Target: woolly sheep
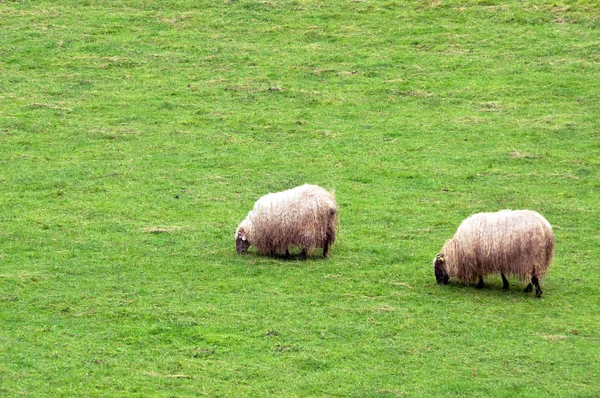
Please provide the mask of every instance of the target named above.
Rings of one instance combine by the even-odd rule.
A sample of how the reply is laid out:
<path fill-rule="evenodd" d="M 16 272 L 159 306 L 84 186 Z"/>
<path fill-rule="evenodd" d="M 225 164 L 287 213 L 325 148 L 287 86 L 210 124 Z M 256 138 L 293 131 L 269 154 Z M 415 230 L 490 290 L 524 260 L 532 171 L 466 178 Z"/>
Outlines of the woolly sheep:
<path fill-rule="evenodd" d="M 312 250 L 323 247 L 323 257 L 327 257 L 329 248 L 335 242 L 338 219 L 337 203 L 333 194 L 318 186 L 305 184 L 282 192 L 268 194 L 257 200 L 253 208 L 239 225 L 235 233 L 237 253 L 246 252 L 250 245 L 254 246 L 259 253 L 266 255 L 284 255 L 289 259 L 289 248 L 295 246 L 303 247 L 299 258 L 304 259 Z"/>
<path fill-rule="evenodd" d="M 483 288 L 483 276 L 500 273 L 503 283 L 503 289 L 508 291 L 507 275 L 517 275 L 521 280 L 530 281 L 524 292 L 532 292 L 532 283 L 536 290 L 536 297 L 541 297 L 542 291 L 539 282 L 544 276 L 551 264 L 554 256 L 554 234 L 551 226 L 545 218 L 535 211 L 525 210 L 505 210 L 493 213 L 479 213 L 471 216 L 462 222 L 453 238 L 445 243 L 441 252 L 435 258 L 433 263 L 437 284 L 446 284 L 450 276 L 467 283 L 473 283 L 478 279 L 477 289 Z"/>

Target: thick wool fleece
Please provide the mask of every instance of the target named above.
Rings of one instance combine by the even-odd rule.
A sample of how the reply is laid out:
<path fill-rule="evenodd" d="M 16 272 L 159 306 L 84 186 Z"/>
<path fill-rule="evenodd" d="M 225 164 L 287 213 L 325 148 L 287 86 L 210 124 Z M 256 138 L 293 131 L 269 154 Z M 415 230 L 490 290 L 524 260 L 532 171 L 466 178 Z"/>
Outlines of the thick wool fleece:
<path fill-rule="evenodd" d="M 505 210 L 494 213 L 479 213 L 471 216 L 462 222 L 453 238 L 446 242 L 442 250 L 449 276 L 453 276 L 466 283 L 474 283 L 481 276 L 496 273 L 502 273 L 506 275 L 516 275 L 522 280 L 529 280 L 536 275 L 540 280 L 544 276 L 551 264 L 554 256 L 554 234 L 551 226 L 545 218 L 535 211 L 523 210 L 514 211 Z"/>
<path fill-rule="evenodd" d="M 244 233 L 251 245 L 262 254 L 284 254 L 289 247 L 300 246 L 308 253 L 316 248 L 323 247 L 327 241 L 330 245 L 335 241 L 338 221 L 337 203 L 333 194 L 318 186 L 306 184 L 295 188 L 276 193 L 271 193 L 260 198 L 255 204 L 253 209 L 239 226 L 236 232 L 236 237 L 240 230 Z"/>

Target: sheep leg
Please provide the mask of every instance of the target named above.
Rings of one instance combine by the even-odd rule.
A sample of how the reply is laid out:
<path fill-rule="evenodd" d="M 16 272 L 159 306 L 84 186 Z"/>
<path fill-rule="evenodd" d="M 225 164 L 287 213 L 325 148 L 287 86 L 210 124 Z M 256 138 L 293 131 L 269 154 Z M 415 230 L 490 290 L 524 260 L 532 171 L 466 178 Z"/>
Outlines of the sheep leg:
<path fill-rule="evenodd" d="M 509 290 L 509 284 L 504 274 L 502 272 L 501 274 L 503 285 L 503 290 Z"/>
<path fill-rule="evenodd" d="M 524 290 L 525 293 L 530 293 L 532 290 L 532 283 L 529 283 L 525 289 Z"/>
<path fill-rule="evenodd" d="M 304 247 L 298 258 L 300 260 L 306 260 L 307 256 L 307 253 L 305 248 Z"/>
<path fill-rule="evenodd" d="M 284 259 L 286 260 L 290 260 L 291 257 L 288 249 L 287 248 L 285 254 Z"/>
<path fill-rule="evenodd" d="M 327 258 L 329 246 L 329 241 L 328 237 L 325 241 L 323 251 L 323 257 L 326 258 Z"/>
<path fill-rule="evenodd" d="M 484 286 L 484 282 L 482 276 L 479 276 L 479 280 L 477 286 L 476 284 L 476 289 L 482 289 Z"/>
<path fill-rule="evenodd" d="M 535 286 L 536 290 L 536 297 L 539 298 L 542 296 L 542 291 L 537 276 L 533 276 L 532 279 L 532 284 Z"/>

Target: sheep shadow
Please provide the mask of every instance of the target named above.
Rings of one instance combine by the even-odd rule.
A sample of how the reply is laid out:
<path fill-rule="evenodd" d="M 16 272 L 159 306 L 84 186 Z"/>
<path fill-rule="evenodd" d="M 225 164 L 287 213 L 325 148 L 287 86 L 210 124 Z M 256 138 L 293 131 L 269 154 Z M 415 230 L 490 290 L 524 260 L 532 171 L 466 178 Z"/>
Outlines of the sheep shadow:
<path fill-rule="evenodd" d="M 453 291 L 468 291 L 470 294 L 475 295 L 495 296 L 499 297 L 503 296 L 512 298 L 521 297 L 528 297 L 530 294 L 535 299 L 535 291 L 531 294 L 531 290 L 527 291 L 527 283 L 518 280 L 510 281 L 509 279 L 509 285 L 508 289 L 504 289 L 503 284 L 500 278 L 490 277 L 488 281 L 487 279 L 482 287 L 479 287 L 475 284 L 470 284 L 457 281 L 450 281 L 445 285 L 435 285 L 438 287 L 449 288 Z"/>
<path fill-rule="evenodd" d="M 291 249 L 288 254 L 278 254 L 274 253 L 266 255 L 250 250 L 244 253 L 238 253 L 238 256 L 246 256 L 254 260 L 265 259 L 271 259 L 281 261 L 285 263 L 287 262 L 294 263 L 300 263 L 310 261 L 321 261 L 330 259 L 329 255 L 325 257 L 322 254 L 322 250 L 319 249 L 314 251 L 307 255 L 302 250 L 298 249 Z"/>

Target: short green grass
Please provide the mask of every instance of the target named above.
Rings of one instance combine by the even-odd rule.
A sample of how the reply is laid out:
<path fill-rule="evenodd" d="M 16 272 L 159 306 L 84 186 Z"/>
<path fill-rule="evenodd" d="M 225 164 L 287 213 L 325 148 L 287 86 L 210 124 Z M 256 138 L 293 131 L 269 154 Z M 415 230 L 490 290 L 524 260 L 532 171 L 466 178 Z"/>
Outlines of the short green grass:
<path fill-rule="evenodd" d="M 447 0 L 425 1 L 372 0 L 88 1 L 0 1 L 0 395 L 13 397 L 174 396 L 599 396 L 600 365 L 600 7 L 596 0 Z M 502 292 L 500 278 L 490 278 L 482 292 L 458 283 L 437 287 L 431 266 L 432 259 L 463 219 L 475 212 L 527 208 L 541 212 L 555 227 L 557 250 L 554 264 L 543 283 L 543 299 L 522 293 L 524 284 L 511 278 L 511 291 Z M 341 230 L 328 260 L 288 261 L 235 253 L 233 232 L 259 196 L 309 182 L 335 191 L 340 206 Z"/>

